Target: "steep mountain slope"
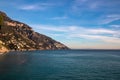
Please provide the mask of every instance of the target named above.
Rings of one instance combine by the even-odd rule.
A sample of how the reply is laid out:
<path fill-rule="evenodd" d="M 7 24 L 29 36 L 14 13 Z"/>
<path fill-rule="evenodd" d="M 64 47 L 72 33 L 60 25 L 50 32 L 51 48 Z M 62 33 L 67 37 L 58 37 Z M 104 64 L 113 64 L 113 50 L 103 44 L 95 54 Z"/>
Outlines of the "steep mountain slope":
<path fill-rule="evenodd" d="M 54 40 L 51 38 L 39 33 L 33 31 L 31 27 L 28 26 L 28 25 L 21 22 L 20 22 L 13 20 L 6 15 L 5 13 L 0 11 L 0 16 L 2 16 L 4 21 L 3 20 L 3 24 L 1 24 L 0 31 L 0 37 L 1 45 L 2 45 L 8 49 L 9 50 L 37 50 L 35 49 L 42 50 L 53 50 L 57 49 L 55 50 L 62 49 L 68 49 L 68 47 L 67 47 L 63 44 Z"/>

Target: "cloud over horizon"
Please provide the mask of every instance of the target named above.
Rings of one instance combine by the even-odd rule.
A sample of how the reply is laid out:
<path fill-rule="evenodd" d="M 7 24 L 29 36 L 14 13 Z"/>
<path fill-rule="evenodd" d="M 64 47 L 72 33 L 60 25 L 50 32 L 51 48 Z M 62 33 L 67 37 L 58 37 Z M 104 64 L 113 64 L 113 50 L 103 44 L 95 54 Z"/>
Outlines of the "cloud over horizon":
<path fill-rule="evenodd" d="M 97 40 L 109 43 L 120 43 L 120 33 L 119 35 L 120 30 L 116 30 L 101 28 L 97 28 L 91 29 L 93 28 L 87 28 L 79 26 L 59 26 L 57 29 L 56 26 L 44 25 L 30 25 L 35 27 L 32 27 L 39 32 L 45 32 L 44 35 L 47 31 L 49 33 L 47 34 L 52 34 L 54 32 L 60 32 L 56 34 L 53 34 L 53 36 L 59 34 L 59 36 L 64 37 L 66 36 L 72 39 L 73 38 L 77 38 L 75 37 L 79 38 L 82 38 L 90 40 L 89 39 Z"/>

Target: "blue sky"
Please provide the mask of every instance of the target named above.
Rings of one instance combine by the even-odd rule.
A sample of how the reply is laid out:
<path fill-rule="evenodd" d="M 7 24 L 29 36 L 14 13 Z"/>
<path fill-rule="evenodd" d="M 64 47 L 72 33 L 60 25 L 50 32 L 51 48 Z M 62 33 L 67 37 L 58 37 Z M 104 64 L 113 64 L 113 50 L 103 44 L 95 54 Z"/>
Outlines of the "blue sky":
<path fill-rule="evenodd" d="M 61 42 L 68 46 L 68 47 L 76 49 L 120 49 L 120 10 L 119 8 L 120 4 L 120 0 L 11 0 L 0 0 L 0 10 L 6 12 L 8 16 L 15 20 L 17 20 L 25 23 L 31 26 L 35 31 L 46 35 L 51 37 L 56 40 Z"/>

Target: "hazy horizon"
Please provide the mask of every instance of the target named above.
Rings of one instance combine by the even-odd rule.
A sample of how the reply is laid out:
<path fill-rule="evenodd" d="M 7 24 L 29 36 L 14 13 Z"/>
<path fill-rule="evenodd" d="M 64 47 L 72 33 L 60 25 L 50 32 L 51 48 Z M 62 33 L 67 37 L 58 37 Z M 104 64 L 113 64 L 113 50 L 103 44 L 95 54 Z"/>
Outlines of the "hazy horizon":
<path fill-rule="evenodd" d="M 32 27 L 35 31 L 48 36 L 64 44 L 70 48 L 75 49 L 120 49 L 120 12 L 119 8 L 120 2 L 119 0 L 16 0 L 18 1 L 14 0 L 9 2 L 2 0 L 0 2 L 0 11 L 2 11 L 6 13 L 9 17 L 13 19 L 27 24 Z"/>

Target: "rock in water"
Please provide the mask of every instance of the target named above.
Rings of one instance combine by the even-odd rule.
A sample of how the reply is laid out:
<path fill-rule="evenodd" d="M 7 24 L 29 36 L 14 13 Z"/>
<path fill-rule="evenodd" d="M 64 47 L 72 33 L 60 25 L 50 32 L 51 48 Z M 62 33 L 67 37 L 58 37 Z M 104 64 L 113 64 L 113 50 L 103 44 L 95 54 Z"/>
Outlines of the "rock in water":
<path fill-rule="evenodd" d="M 18 21 L 13 20 L 6 15 L 5 13 L 0 11 L 0 15 L 2 15 L 4 22 L 2 26 L 1 25 L 0 34 L 0 41 L 2 42 L 1 45 L 2 45 L 8 49 L 9 50 L 56 50 L 65 49 L 69 49 L 68 47 L 61 43 L 56 41 L 51 38 L 47 36 L 36 32 L 32 30 L 32 28 L 28 26 L 28 25 Z"/>

